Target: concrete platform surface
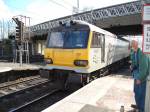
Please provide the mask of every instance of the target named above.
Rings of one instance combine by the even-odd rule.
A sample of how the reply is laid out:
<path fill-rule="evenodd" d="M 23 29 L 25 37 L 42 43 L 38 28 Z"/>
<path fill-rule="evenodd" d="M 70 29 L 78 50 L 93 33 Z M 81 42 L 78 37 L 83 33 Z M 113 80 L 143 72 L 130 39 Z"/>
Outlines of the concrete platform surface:
<path fill-rule="evenodd" d="M 13 69 L 9 67 L 0 67 L 0 73 L 7 72 L 7 71 L 11 71 Z"/>
<path fill-rule="evenodd" d="M 26 69 L 31 70 L 35 70 L 41 68 L 41 65 L 33 64 L 23 64 L 21 67 L 19 63 L 12 63 L 4 62 L 0 62 L 0 68 L 4 67 L 8 67 L 12 69 L 13 70 L 28 70 Z"/>
<path fill-rule="evenodd" d="M 121 76 L 115 75 L 117 76 L 108 76 L 101 78 L 97 79 L 84 87 L 75 92 L 69 96 L 60 101 L 46 109 L 41 112 L 119 112 L 121 106 L 124 106 L 125 110 L 126 111 L 131 110 L 130 105 L 134 103 L 133 90 L 133 81 L 128 75 L 127 77 Z"/>

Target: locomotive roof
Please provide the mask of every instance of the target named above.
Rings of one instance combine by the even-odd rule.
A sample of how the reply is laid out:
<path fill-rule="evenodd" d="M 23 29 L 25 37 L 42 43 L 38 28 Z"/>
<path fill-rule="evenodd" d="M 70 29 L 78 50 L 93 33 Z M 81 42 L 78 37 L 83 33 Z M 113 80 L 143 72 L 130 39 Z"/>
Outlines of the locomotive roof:
<path fill-rule="evenodd" d="M 79 24 L 88 25 L 91 31 L 96 31 L 101 33 L 104 34 L 114 37 L 118 38 L 117 37 L 116 35 L 109 32 L 100 28 L 96 26 L 91 24 L 84 21 L 78 20 L 72 20 L 75 22 Z"/>

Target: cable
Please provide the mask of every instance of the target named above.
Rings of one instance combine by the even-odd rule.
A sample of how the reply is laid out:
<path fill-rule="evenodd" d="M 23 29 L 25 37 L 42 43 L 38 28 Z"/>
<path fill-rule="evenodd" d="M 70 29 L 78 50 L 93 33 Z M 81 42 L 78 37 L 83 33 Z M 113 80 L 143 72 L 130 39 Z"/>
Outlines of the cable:
<path fill-rule="evenodd" d="M 13 6 L 10 6 L 16 10 L 20 10 L 18 11 L 25 13 L 23 12 L 27 12 L 34 15 L 40 19 L 36 19 L 38 20 L 45 19 L 47 17 L 43 17 L 42 15 L 42 17 L 37 13 L 29 11 L 22 9 L 19 8 L 19 9 Z"/>
<path fill-rule="evenodd" d="M 19 9 L 20 11 L 20 12 L 24 12 L 22 13 L 27 12 L 34 15 L 40 19 L 35 18 L 38 20 L 44 19 L 48 17 L 47 16 L 45 17 L 42 16 L 41 18 L 40 14 L 34 12 L 28 11 L 24 11 L 23 9 Z M 72 12 L 73 11 L 63 5 L 53 0 L 48 0 L 51 1 L 53 3 L 58 5 Z M 17 8 L 13 6 L 14 9 L 19 10 L 17 9 L 19 8 Z M 31 19 L 33 19 L 32 17 Z"/>
<path fill-rule="evenodd" d="M 73 11 L 63 5 L 53 0 L 49 0 L 49 1 L 62 7 L 72 12 Z"/>
<path fill-rule="evenodd" d="M 64 0 L 63 0 L 64 2 L 73 7 L 77 7 L 72 4 Z"/>

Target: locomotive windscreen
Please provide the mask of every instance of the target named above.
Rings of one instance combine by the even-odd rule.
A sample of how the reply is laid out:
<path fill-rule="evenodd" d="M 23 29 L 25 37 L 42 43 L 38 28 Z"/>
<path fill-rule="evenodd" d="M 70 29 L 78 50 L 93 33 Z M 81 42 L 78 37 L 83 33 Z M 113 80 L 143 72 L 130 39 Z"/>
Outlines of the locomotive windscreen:
<path fill-rule="evenodd" d="M 85 30 L 73 29 L 66 29 L 68 30 L 64 29 L 66 30 L 56 30 L 49 33 L 47 41 L 47 47 L 50 48 L 62 48 L 67 49 L 82 48 L 87 48 L 88 39 L 89 35 L 89 30 Z"/>

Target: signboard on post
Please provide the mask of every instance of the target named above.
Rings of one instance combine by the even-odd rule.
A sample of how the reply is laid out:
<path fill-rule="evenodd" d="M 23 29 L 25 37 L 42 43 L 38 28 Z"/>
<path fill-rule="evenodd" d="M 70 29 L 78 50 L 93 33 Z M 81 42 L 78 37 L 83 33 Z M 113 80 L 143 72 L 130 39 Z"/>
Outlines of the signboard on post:
<path fill-rule="evenodd" d="M 148 54 L 149 53 L 150 55 L 150 4 L 146 4 L 145 6 L 144 4 L 143 11 L 143 38 L 142 47 L 143 53 L 147 53 Z M 146 91 L 145 106 L 145 112 L 150 112 L 150 105 L 149 107 L 150 103 L 150 95 L 149 97 L 150 89 L 150 73 L 147 80 Z"/>
<path fill-rule="evenodd" d="M 149 5 L 145 4 L 147 5 L 144 5 L 143 10 L 143 36 L 142 49 L 143 53 L 148 54 L 150 53 L 150 3 Z"/>
<path fill-rule="evenodd" d="M 143 21 L 150 21 L 150 5 L 144 5 L 143 12 Z"/>
<path fill-rule="evenodd" d="M 144 34 L 143 35 L 143 52 L 146 53 L 150 53 L 150 24 L 144 24 L 143 27 Z"/>

